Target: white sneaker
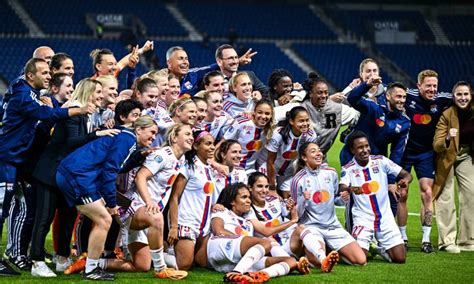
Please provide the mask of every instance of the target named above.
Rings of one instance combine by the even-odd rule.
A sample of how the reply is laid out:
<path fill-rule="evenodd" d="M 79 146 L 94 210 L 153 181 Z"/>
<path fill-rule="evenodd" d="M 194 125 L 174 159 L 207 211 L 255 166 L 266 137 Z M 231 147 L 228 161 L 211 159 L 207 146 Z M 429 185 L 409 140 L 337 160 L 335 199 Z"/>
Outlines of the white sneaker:
<path fill-rule="evenodd" d="M 451 244 L 447 246 L 442 248 L 442 249 L 440 250 L 445 251 L 448 253 L 454 253 L 456 254 L 461 252 L 460 248 L 456 245 L 455 244 Z"/>
<path fill-rule="evenodd" d="M 34 261 L 32 266 L 31 273 L 33 276 L 46 277 L 56 277 L 57 275 L 48 267 L 44 261 Z"/>
<path fill-rule="evenodd" d="M 58 258 L 57 260 L 56 258 L 56 271 L 59 272 L 63 272 L 73 263 L 72 259 L 68 257 L 66 261 L 64 263 L 60 263 Z"/>

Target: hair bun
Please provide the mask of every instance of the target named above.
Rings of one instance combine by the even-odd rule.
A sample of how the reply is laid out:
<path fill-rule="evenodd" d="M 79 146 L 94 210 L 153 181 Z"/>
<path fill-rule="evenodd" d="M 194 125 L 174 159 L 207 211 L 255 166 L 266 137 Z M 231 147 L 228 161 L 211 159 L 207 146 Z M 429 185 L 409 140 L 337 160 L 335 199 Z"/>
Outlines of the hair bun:
<path fill-rule="evenodd" d="M 318 74 L 316 72 L 312 71 L 308 73 L 308 78 L 314 80 L 315 80 L 320 78 Z"/>

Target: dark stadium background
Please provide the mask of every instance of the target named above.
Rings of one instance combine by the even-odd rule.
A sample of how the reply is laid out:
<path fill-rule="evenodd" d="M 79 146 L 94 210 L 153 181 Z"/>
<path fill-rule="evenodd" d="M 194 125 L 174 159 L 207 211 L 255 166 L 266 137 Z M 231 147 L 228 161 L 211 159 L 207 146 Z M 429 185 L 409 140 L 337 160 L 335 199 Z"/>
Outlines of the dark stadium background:
<path fill-rule="evenodd" d="M 251 47 L 258 52 L 251 65 L 245 67 L 254 71 L 262 81 L 266 83 L 271 70 L 278 68 L 288 69 L 299 82 L 303 81 L 308 71 L 314 70 L 327 79 L 330 83 L 331 90 L 342 90 L 358 73 L 358 64 L 364 58 L 373 57 L 380 65 L 384 82 L 398 80 L 414 88 L 417 73 L 423 69 L 430 68 L 438 71 L 440 78 L 440 91 L 449 91 L 454 83 L 460 79 L 474 82 L 474 6 L 471 1 L 363 1 L 356 4 L 349 1 L 217 1 L 91 0 L 59 2 L 55 0 L 0 0 L 0 89 L 2 94 L 9 82 L 17 76 L 35 48 L 41 45 L 51 46 L 56 52 L 66 52 L 73 57 L 76 70 L 75 82 L 92 74 L 91 60 L 88 55 L 93 48 L 109 48 L 114 52 L 118 60 L 127 53 L 127 45 L 136 43 L 143 44 L 146 39 L 155 40 L 155 51 L 140 59 L 139 74 L 153 67 L 166 68 L 165 53 L 170 46 L 181 45 L 187 50 L 192 68 L 214 63 L 214 48 L 223 43 L 232 42 L 240 53 Z M 102 21 L 103 32 L 101 36 L 96 33 L 98 21 Z M 121 88 L 126 84 L 121 76 Z"/>

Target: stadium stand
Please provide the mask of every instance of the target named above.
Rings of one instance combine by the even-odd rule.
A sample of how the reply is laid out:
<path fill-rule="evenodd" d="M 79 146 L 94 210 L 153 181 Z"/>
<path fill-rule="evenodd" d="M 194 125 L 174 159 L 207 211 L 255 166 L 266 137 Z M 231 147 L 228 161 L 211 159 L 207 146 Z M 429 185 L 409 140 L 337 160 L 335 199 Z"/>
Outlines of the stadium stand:
<path fill-rule="evenodd" d="M 23 34 L 28 33 L 28 29 L 27 29 L 9 6 L 6 0 L 0 0 L 0 17 L 2 20 L 2 24 L 0 30 L 0 34 Z"/>
<path fill-rule="evenodd" d="M 442 46 L 431 44 L 429 45 L 377 45 L 377 48 L 408 73 L 412 78 L 416 78 L 418 72 L 424 69 L 432 69 L 438 72 L 440 78 L 439 85 L 439 89 L 443 91 L 450 91 L 455 82 L 462 80 L 474 82 L 474 55 L 472 46 Z"/>
<path fill-rule="evenodd" d="M 355 44 L 302 44 L 293 44 L 296 51 L 321 73 L 322 76 L 326 78 L 331 83 L 339 90 L 343 90 L 352 80 L 358 76 L 358 70 L 360 62 L 367 57 L 359 50 Z M 390 82 L 391 78 L 382 70 L 381 75 L 385 83 L 386 82 Z"/>
<path fill-rule="evenodd" d="M 419 40 L 425 42 L 430 42 L 434 41 L 434 36 L 420 12 L 416 11 L 402 11 L 368 10 L 351 10 L 331 9 L 327 12 L 335 19 L 339 19 L 344 29 L 351 31 L 361 36 L 367 40 L 372 40 L 374 37 L 373 31 L 375 22 L 395 22 L 399 24 L 400 29 L 415 30 Z"/>
<path fill-rule="evenodd" d="M 457 16 L 449 15 L 443 15 L 438 17 L 440 24 L 450 40 L 455 41 L 474 41 L 474 29 L 473 31 L 474 23 L 474 18 L 470 15 L 455 15 Z"/>
<path fill-rule="evenodd" d="M 187 1 L 185 2 L 179 2 L 178 6 L 183 13 L 191 20 L 201 32 L 205 32 L 212 36 L 224 37 L 228 36 L 229 28 L 234 28 L 238 36 L 256 38 L 270 38 L 287 39 L 296 38 L 305 39 L 309 38 L 335 40 L 337 35 L 333 32 L 312 13 L 306 5 L 294 4 L 282 9 L 280 4 L 252 3 L 250 10 L 247 6 L 239 3 L 220 3 L 217 5 L 214 3 L 201 3 L 198 5 Z"/>
<path fill-rule="evenodd" d="M 69 34 L 92 35 L 92 29 L 86 25 L 85 15 L 88 13 L 122 14 L 127 15 L 132 14 L 138 16 L 147 28 L 147 36 L 182 36 L 187 35 L 185 31 L 167 10 L 162 2 L 156 1 L 137 0 L 132 2 L 124 0 L 83 1 L 69 1 L 67 5 L 57 5 L 55 0 L 31 1 L 23 0 L 22 3 L 36 21 L 47 34 Z"/>

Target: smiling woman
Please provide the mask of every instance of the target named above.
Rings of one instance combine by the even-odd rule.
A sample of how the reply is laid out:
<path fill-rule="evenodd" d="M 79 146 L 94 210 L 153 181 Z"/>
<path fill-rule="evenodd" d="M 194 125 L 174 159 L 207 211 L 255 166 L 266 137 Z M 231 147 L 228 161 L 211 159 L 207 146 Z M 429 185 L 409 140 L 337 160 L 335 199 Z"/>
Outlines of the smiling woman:
<path fill-rule="evenodd" d="M 469 83 L 460 81 L 453 87 L 453 97 L 455 105 L 444 111 L 437 125 L 433 145 L 434 149 L 437 153 L 435 179 L 433 190 L 439 235 L 438 240 L 440 250 L 452 253 L 458 253 L 462 251 L 474 251 L 474 224 L 472 211 L 474 207 L 474 179 L 472 175 L 474 171 L 473 161 L 474 155 L 474 104 L 472 100 L 472 90 Z M 459 222 L 459 234 L 457 238 L 454 182 L 455 176 L 458 183 L 460 215 Z"/>
<path fill-rule="evenodd" d="M 118 211 L 116 196 L 115 181 L 120 170 L 136 149 L 137 144 L 144 147 L 150 146 L 158 130 L 156 124 L 150 116 L 142 116 L 133 123 L 133 130 L 124 129 L 113 137 L 107 136 L 95 140 L 87 144 L 70 154 L 59 164 L 56 176 L 56 182 L 69 206 L 74 206 L 83 214 L 92 220 L 95 225 L 90 234 L 90 239 L 95 241 L 88 244 L 88 255 L 85 267 L 84 279 L 92 279 L 113 280 L 115 275 L 105 272 L 99 265 L 99 258 L 103 250 L 106 237 L 112 221 L 112 215 L 117 215 Z"/>

